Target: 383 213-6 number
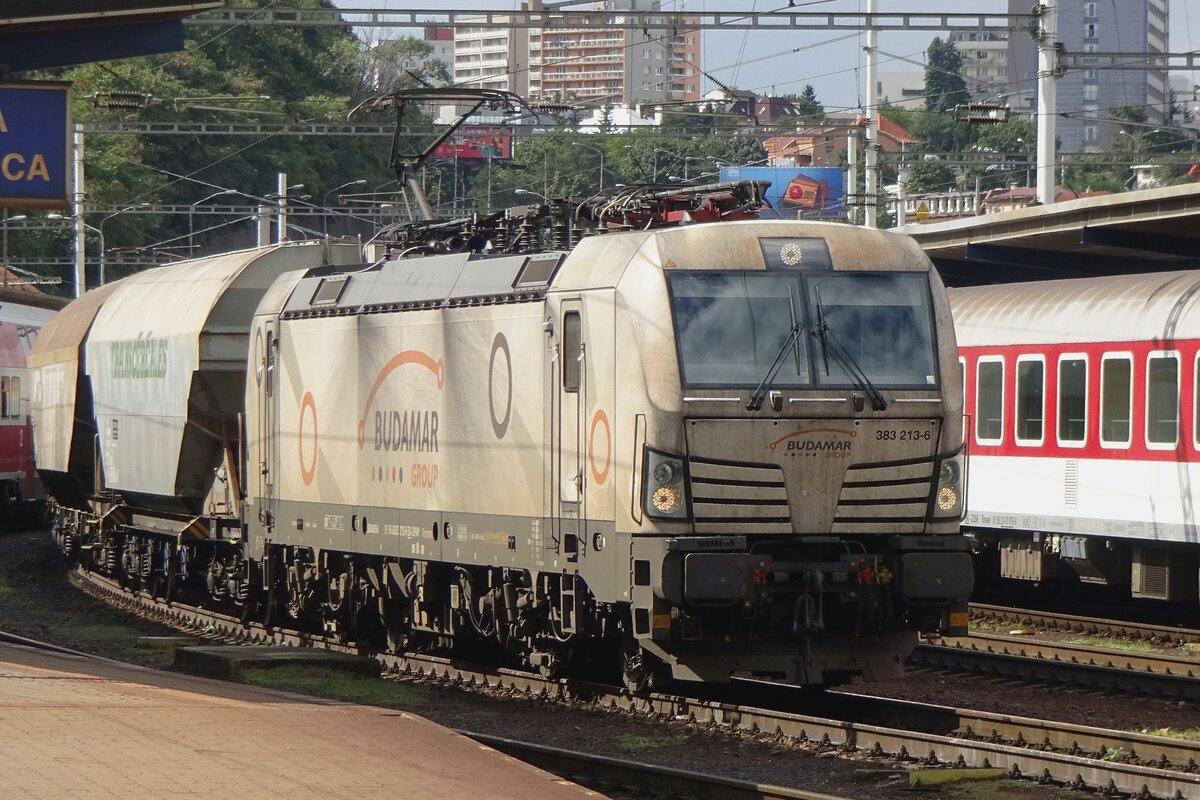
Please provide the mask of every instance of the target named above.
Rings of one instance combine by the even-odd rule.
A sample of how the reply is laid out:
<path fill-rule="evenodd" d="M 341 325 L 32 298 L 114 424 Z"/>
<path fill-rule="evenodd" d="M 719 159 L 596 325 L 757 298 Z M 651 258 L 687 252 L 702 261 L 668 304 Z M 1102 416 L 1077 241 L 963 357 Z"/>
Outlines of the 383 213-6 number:
<path fill-rule="evenodd" d="M 928 440 L 932 439 L 932 431 L 927 428 L 925 429 L 905 429 L 899 430 L 889 429 L 876 431 L 876 440 L 884 440 L 915 441 Z"/>

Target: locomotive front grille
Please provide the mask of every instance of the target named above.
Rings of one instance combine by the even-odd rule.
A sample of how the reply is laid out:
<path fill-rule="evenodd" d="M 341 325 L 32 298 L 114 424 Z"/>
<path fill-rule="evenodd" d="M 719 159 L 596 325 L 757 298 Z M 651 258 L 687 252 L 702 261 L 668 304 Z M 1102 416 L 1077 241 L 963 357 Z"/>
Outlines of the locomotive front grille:
<path fill-rule="evenodd" d="M 833 533 L 920 533 L 924 531 L 933 477 L 933 461 L 921 460 L 912 462 L 869 463 L 852 465 L 847 469 L 839 495 L 833 526 Z"/>
<path fill-rule="evenodd" d="M 693 457 L 688 462 L 694 522 L 696 533 L 790 533 L 792 527 L 783 472 L 779 465 L 731 462 Z"/>

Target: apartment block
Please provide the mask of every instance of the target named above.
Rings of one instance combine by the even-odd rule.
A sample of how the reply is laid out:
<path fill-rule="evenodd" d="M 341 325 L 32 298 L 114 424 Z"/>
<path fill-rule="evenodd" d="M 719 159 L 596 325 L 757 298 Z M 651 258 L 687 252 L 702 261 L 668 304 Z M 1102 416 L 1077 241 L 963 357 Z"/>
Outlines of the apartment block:
<path fill-rule="evenodd" d="M 1123 123 L 1117 116 L 1123 108 L 1140 109 L 1149 124 L 1162 124 L 1168 111 L 1169 97 L 1167 71 L 1138 69 L 1119 70 L 1106 68 L 1107 58 L 1088 57 L 1087 53 L 1168 53 L 1168 0 L 1058 0 L 1057 39 L 1069 53 L 1082 55 L 1082 67 L 1070 70 L 1057 80 L 1058 134 L 1062 152 L 1096 152 L 1108 150 L 1119 137 L 1139 136 L 1139 128 Z M 1036 109 L 1037 45 L 1025 32 L 1014 32 L 1010 42 L 1008 82 L 1018 100 L 1013 106 L 1019 110 Z M 1025 0 L 1009 0 L 1009 13 L 1027 13 L 1029 5 Z"/>
<path fill-rule="evenodd" d="M 457 84 L 507 90 L 545 101 L 623 104 L 634 106 L 646 102 L 692 101 L 700 99 L 701 31 L 695 27 L 698 19 L 660 10 L 657 0 L 606 0 L 593 4 L 591 9 L 609 12 L 615 25 L 633 15 L 642 21 L 647 14 L 658 15 L 677 24 L 674 29 L 632 27 L 594 28 L 557 27 L 551 30 L 494 27 L 460 28 L 455 35 L 454 79 Z M 532 10 L 540 9 L 540 2 L 532 3 Z"/>

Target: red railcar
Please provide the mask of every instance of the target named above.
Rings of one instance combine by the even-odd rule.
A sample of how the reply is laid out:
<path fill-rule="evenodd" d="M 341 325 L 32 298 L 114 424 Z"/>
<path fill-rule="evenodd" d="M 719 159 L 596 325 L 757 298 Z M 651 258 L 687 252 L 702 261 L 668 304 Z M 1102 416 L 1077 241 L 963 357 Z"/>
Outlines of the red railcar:
<path fill-rule="evenodd" d="M 29 413 L 32 385 L 27 362 L 27 356 L 42 325 L 65 301 L 33 291 L 0 286 L 0 509 L 40 499 L 42 493 L 34 470 L 31 421 Z"/>

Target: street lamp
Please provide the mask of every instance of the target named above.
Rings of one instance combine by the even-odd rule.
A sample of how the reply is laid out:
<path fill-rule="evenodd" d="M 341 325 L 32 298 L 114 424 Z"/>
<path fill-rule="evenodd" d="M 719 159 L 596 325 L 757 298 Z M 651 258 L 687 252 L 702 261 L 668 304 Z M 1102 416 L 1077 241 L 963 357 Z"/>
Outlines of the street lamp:
<path fill-rule="evenodd" d="M 513 190 L 516 195 L 530 195 L 538 197 L 547 203 L 550 202 L 546 195 L 530 190 L 517 188 Z"/>
<path fill-rule="evenodd" d="M 321 206 L 323 210 L 323 235 L 328 238 L 328 212 L 330 209 L 328 203 L 329 196 L 334 193 L 351 186 L 365 185 L 368 181 L 365 179 L 360 179 L 348 182 L 328 191 L 323 195 Z"/>
<path fill-rule="evenodd" d="M 582 143 L 578 141 L 578 145 L 599 154 L 599 184 L 598 189 L 602 191 L 604 187 L 604 161 L 605 155 L 603 149 Z"/>
<path fill-rule="evenodd" d="M 193 215 L 196 206 L 218 197 L 227 196 L 233 194 L 237 194 L 237 190 L 225 189 L 220 191 L 213 193 L 189 205 L 188 220 L 188 242 L 189 256 L 194 255 L 193 248 Z"/>
<path fill-rule="evenodd" d="M 59 213 L 51 213 L 46 215 L 46 219 L 55 220 L 77 220 L 84 228 L 97 234 L 99 242 L 98 264 L 101 271 L 103 270 L 103 261 L 104 243 L 103 232 L 98 228 L 86 223 L 81 217 L 71 216 L 65 216 Z M 77 271 L 82 268 L 77 266 L 75 296 L 79 298 L 86 290 L 86 277 Z M 78 260 L 76 264 L 82 264 Z"/>
<path fill-rule="evenodd" d="M 657 156 L 660 152 L 666 154 L 675 158 L 679 158 L 678 154 L 668 150 L 657 148 L 652 151 L 653 165 L 652 182 L 657 184 L 658 176 L 658 161 Z"/>
<path fill-rule="evenodd" d="M 98 227 L 101 244 L 99 279 L 99 286 L 104 285 L 106 277 L 106 250 L 104 246 L 104 226 L 110 220 L 126 212 L 140 208 L 146 208 L 152 205 L 147 202 L 137 204 L 128 206 L 119 209 L 103 218 L 100 222 Z M 191 219 L 189 215 L 189 242 L 191 233 Z"/>

